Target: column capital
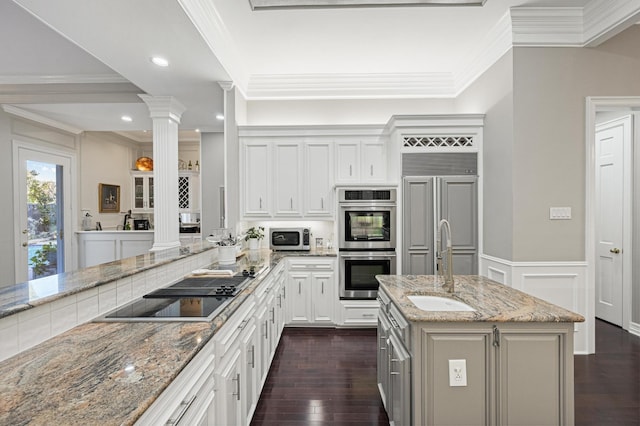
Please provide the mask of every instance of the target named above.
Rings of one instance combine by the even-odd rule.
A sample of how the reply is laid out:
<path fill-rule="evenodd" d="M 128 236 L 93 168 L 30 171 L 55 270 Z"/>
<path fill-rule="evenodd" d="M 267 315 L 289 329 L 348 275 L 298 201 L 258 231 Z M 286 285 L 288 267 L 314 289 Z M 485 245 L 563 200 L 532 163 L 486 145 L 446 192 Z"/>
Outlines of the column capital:
<path fill-rule="evenodd" d="M 234 82 L 232 81 L 219 81 L 218 83 L 223 90 L 226 91 L 230 91 L 234 86 Z"/>
<path fill-rule="evenodd" d="M 171 119 L 177 123 L 180 123 L 181 116 L 186 109 L 187 108 L 175 98 L 171 96 L 152 96 L 150 95 L 140 94 L 138 95 L 146 104 L 149 109 L 151 118 L 167 118 Z"/>

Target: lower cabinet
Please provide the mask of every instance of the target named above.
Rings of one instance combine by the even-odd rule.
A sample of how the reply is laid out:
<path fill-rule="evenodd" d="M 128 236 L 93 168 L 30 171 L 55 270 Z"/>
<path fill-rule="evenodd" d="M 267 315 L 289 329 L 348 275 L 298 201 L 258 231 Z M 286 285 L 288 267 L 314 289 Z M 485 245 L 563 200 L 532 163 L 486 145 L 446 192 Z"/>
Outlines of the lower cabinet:
<path fill-rule="evenodd" d="M 204 425 L 211 425 L 216 423 L 217 403 L 216 378 L 214 373 L 215 365 L 215 346 L 213 339 L 203 348 L 137 421 L 135 425 L 152 426 L 165 424 Z"/>
<path fill-rule="evenodd" d="M 574 421 L 573 392 L 573 323 L 509 323 L 479 324 L 442 323 L 438 324 L 425 324 L 415 329 L 414 374 L 421 380 L 414 380 L 414 419 L 416 424 L 432 425 L 449 424 L 488 424 L 507 425 L 524 424 L 547 425 L 572 425 Z M 465 360 L 466 386 L 451 386 L 449 360 Z"/>
<path fill-rule="evenodd" d="M 331 259 L 294 259 L 289 259 L 289 273 L 287 287 L 288 304 L 286 325 L 335 325 L 335 310 L 337 303 L 337 286 L 334 269 L 335 261 Z"/>

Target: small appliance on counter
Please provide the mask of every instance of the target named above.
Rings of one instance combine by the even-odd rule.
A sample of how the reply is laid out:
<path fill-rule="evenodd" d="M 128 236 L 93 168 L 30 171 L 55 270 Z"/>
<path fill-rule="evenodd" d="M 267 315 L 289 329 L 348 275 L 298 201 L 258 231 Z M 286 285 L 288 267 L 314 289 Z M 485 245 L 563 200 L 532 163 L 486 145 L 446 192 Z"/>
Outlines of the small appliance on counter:
<path fill-rule="evenodd" d="M 179 232 L 192 234 L 201 232 L 200 223 L 200 213 L 179 213 L 179 226 L 180 224 Z"/>
<path fill-rule="evenodd" d="M 133 230 L 149 230 L 150 228 L 150 223 L 148 219 L 135 219 L 133 220 L 134 226 Z"/>
<path fill-rule="evenodd" d="M 271 228 L 269 234 L 270 249 L 274 250 L 281 251 L 310 251 L 310 228 Z"/>

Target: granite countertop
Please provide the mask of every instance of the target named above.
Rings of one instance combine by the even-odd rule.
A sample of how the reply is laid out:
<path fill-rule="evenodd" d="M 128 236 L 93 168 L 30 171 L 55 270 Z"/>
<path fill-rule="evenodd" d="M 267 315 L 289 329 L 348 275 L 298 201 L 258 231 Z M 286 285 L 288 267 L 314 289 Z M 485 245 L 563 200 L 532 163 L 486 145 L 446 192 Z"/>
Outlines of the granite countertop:
<path fill-rule="evenodd" d="M 542 300 L 520 291 L 481 276 L 454 276 L 455 290 L 453 296 L 442 288 L 443 278 L 431 275 L 412 275 L 396 276 L 378 275 L 377 279 L 394 304 L 399 308 L 407 320 L 414 322 L 583 322 L 585 317 Z M 475 309 L 475 312 L 424 311 L 416 307 L 406 296 L 410 295 L 428 295 L 446 297 L 450 297 L 463 302 Z"/>
<path fill-rule="evenodd" d="M 0 424 L 28 424 L 32 425 L 71 424 L 130 425 L 134 423 L 246 299 L 275 266 L 284 258 L 294 256 L 317 256 L 336 257 L 335 251 L 310 252 L 273 252 L 262 250 L 242 256 L 235 265 L 236 271 L 247 269 L 252 265 L 266 265 L 267 269 L 249 283 L 218 316 L 209 322 L 93 322 L 78 326 L 0 363 Z"/>

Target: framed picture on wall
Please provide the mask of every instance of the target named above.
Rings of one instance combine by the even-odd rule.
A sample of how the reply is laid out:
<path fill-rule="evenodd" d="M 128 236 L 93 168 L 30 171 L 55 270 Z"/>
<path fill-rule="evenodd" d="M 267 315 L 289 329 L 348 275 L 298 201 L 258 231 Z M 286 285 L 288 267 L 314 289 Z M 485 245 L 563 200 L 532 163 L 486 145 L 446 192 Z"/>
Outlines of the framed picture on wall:
<path fill-rule="evenodd" d="M 99 186 L 99 213 L 120 213 L 120 186 L 100 183 Z"/>

